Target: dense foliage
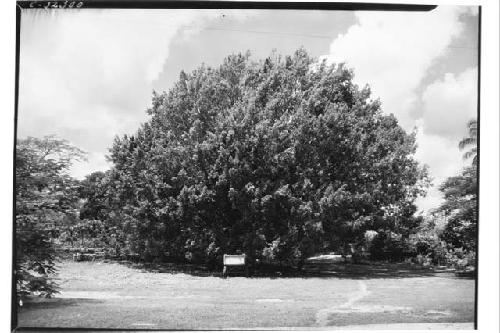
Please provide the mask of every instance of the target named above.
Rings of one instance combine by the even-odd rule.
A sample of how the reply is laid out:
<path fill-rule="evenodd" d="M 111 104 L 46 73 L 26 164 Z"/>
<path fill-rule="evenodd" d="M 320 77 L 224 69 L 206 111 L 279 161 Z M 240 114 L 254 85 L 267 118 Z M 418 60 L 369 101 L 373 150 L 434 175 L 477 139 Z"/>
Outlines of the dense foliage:
<path fill-rule="evenodd" d="M 448 217 L 447 222 L 447 226 L 443 234 L 443 239 L 455 247 L 461 247 L 467 250 L 475 250 L 477 242 L 476 240 L 477 226 L 477 175 L 476 167 L 472 166 L 464 169 L 460 175 L 448 178 L 440 187 L 443 192 L 445 197 L 445 201 L 440 208 Z"/>
<path fill-rule="evenodd" d="M 83 157 L 83 152 L 64 141 L 53 137 L 46 137 L 40 139 L 30 138 L 18 140 L 16 149 L 15 192 L 16 206 L 15 219 L 16 241 L 16 264 L 15 275 L 18 295 L 35 294 L 50 296 L 57 291 L 57 286 L 52 277 L 55 272 L 53 239 L 58 236 L 59 228 L 57 224 L 69 216 L 76 216 L 78 212 L 78 182 L 68 176 L 66 172 L 73 159 Z"/>
<path fill-rule="evenodd" d="M 471 165 L 464 168 L 459 175 L 450 177 L 439 187 L 445 198 L 445 202 L 439 207 L 438 211 L 444 213 L 447 218 L 447 222 L 446 227 L 441 236 L 444 241 L 457 253 L 458 259 L 462 259 L 471 265 L 475 266 L 477 243 L 477 234 L 478 214 L 477 209 L 478 199 L 477 195 L 478 189 L 477 160 L 477 121 L 473 120 L 468 123 L 469 136 L 460 141 L 459 146 L 460 149 L 469 149 L 464 155 L 465 159 L 473 158 Z"/>
<path fill-rule="evenodd" d="M 414 200 L 428 186 L 426 172 L 414 159 L 415 135 L 405 133 L 393 115 L 382 115 L 379 102 L 371 100 L 368 86 L 362 89 L 352 83 L 353 71 L 341 65 L 318 64 L 301 49 L 292 56 L 282 57 L 274 54 L 263 61 L 251 61 L 249 54 L 228 56 L 219 68 L 202 66 L 189 74 L 182 72 L 174 87 L 167 92 L 153 95 L 152 106 L 148 111 L 151 117 L 135 134 L 116 138 L 109 155 L 114 167 L 105 173 L 90 175 L 85 182 L 87 202 L 82 212 L 87 218 L 105 219 L 108 226 L 117 228 L 116 234 L 124 251 L 139 253 L 144 260 L 187 260 L 217 263 L 223 253 L 245 252 L 252 262 L 256 259 L 301 264 L 305 257 L 322 250 L 341 250 L 352 244 L 362 243 L 366 230 L 390 231 L 407 238 L 419 222 L 413 215 L 415 211 Z"/>

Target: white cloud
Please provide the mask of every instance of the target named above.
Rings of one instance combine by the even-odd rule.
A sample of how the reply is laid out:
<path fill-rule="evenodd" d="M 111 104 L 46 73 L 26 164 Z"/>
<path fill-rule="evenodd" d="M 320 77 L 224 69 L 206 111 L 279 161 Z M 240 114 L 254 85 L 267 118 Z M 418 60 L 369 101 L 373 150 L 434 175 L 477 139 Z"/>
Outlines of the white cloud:
<path fill-rule="evenodd" d="M 458 174 L 465 165 L 463 154 L 458 148 L 459 141 L 467 135 L 466 123 L 477 115 L 477 68 L 470 68 L 456 76 L 449 73 L 445 74 L 442 79 L 437 80 L 427 86 L 422 95 L 423 117 L 418 121 L 419 127 L 417 137 L 418 147 L 415 157 L 423 163 L 428 165 L 430 174 L 433 179 L 434 186 L 430 190 L 425 198 L 421 198 L 416 202 L 420 209 L 427 210 L 435 208 L 444 200 L 442 194 L 437 188 L 446 178 Z"/>
<path fill-rule="evenodd" d="M 415 157 L 416 158 L 423 163 L 429 166 L 434 185 L 438 185 L 444 181 L 447 177 L 455 175 L 460 171 L 464 164 L 462 157 L 462 152 L 458 149 L 458 140 L 453 140 L 434 134 L 426 134 L 422 129 L 421 121 L 419 123 L 417 134 L 417 141 L 418 145 Z"/>
<path fill-rule="evenodd" d="M 168 56 L 170 42 L 184 26 L 197 27 L 220 14 L 214 10 L 201 11 L 187 10 L 117 10 L 41 11 L 23 9 L 20 40 L 20 64 L 18 130 L 18 137 L 56 134 L 90 152 L 89 163 L 79 165 L 82 174 L 86 164 L 89 173 L 96 167 L 105 167 L 102 159 L 114 136 L 136 131 L 140 122 L 147 120 L 145 111 L 150 103 L 153 82 L 161 71 Z"/>
<path fill-rule="evenodd" d="M 464 136 L 466 128 L 465 126 L 470 119 L 476 118 L 477 110 L 477 68 L 471 68 L 456 76 L 451 73 L 445 74 L 442 80 L 436 81 L 427 86 L 422 95 L 424 129 L 425 133 L 439 135 L 453 140 L 456 142 Z"/>
<path fill-rule="evenodd" d="M 465 27 L 459 18 L 463 14 L 474 14 L 474 7 L 440 6 L 435 10 L 428 12 L 356 12 L 357 24 L 351 26 L 345 34 L 337 37 L 330 45 L 330 53 L 324 57 L 329 61 L 337 63 L 344 62 L 354 69 L 356 83 L 362 86 L 369 84 L 372 90 L 372 98 L 381 98 L 383 112 L 395 114 L 401 125 L 407 130 L 418 127 L 416 158 L 424 164 L 428 165 L 430 175 L 433 179 L 434 186 L 430 188 L 426 197 L 417 199 L 418 208 L 426 211 L 437 207 L 444 200 L 437 187 L 448 177 L 456 175 L 463 166 L 462 154 L 458 149 L 458 141 L 465 133 L 465 126 L 468 120 L 473 117 L 476 111 L 476 68 L 471 68 L 459 75 L 448 74 L 427 86 L 423 86 L 429 70 L 436 62 L 444 59 L 449 51 L 448 47 L 455 38 L 459 37 Z M 421 108 L 420 112 L 414 112 L 417 107 Z"/>
<path fill-rule="evenodd" d="M 437 187 L 433 187 L 428 190 L 426 197 L 419 197 L 415 202 L 415 203 L 418 208 L 418 212 L 430 212 L 440 206 L 440 205 L 443 201 L 443 196 L 442 194 Z"/>
<path fill-rule="evenodd" d="M 429 175 L 431 176 L 433 185 L 428 191 L 426 196 L 418 199 L 416 203 L 420 210 L 428 211 L 436 208 L 443 202 L 443 195 L 437 188 L 449 177 L 459 174 L 460 170 L 464 167 L 466 162 L 462 159 L 463 154 L 458 147 L 459 140 L 446 137 L 439 134 L 427 134 L 423 128 L 423 120 L 418 121 L 417 141 L 418 145 L 415 158 L 429 167 Z"/>
<path fill-rule="evenodd" d="M 453 7 L 441 6 L 430 12 L 356 12 L 358 23 L 349 28 L 345 34 L 337 37 L 330 46 L 330 53 L 324 57 L 331 62 L 346 62 L 349 67 L 353 67 L 355 71 L 355 82 L 362 86 L 370 84 L 374 98 L 380 97 L 383 110 L 387 113 L 395 114 L 404 128 L 411 129 L 415 124 L 410 112 L 415 105 L 418 98 L 416 90 L 426 75 L 429 68 L 435 60 L 446 54 L 447 47 L 453 39 L 458 36 L 463 29 L 463 24 L 459 21 L 459 16 L 466 11 L 467 7 Z"/>
<path fill-rule="evenodd" d="M 435 135 L 422 134 L 421 127 L 417 135 L 418 146 L 415 158 L 428 166 L 433 185 L 428 191 L 425 197 L 418 198 L 416 202 L 417 206 L 420 210 L 428 211 L 437 208 L 443 201 L 443 196 L 438 188 L 448 177 L 457 175 L 464 166 L 464 162 L 462 158 L 462 154 L 458 148 L 458 142 L 454 141 Z"/>
<path fill-rule="evenodd" d="M 87 155 L 87 161 L 75 161 L 71 167 L 70 166 L 69 172 L 72 176 L 78 179 L 83 179 L 87 174 L 88 176 L 91 172 L 98 171 L 105 171 L 109 169 L 111 165 L 106 159 L 104 154 L 92 152 Z"/>

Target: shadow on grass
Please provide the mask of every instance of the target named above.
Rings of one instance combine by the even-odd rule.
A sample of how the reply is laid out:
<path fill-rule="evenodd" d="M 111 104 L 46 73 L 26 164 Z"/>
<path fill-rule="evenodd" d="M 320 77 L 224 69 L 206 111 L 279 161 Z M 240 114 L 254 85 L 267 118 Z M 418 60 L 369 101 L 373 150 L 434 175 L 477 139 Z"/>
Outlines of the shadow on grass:
<path fill-rule="evenodd" d="M 338 263 L 331 263 L 323 261 L 313 261 L 307 264 L 307 269 L 311 274 L 319 276 L 330 276 L 339 278 L 356 279 L 392 278 L 430 277 L 445 275 L 453 277 L 455 275 L 452 270 L 429 267 L 422 267 L 417 265 L 404 263 L 370 263 L 360 264 Z"/>
<path fill-rule="evenodd" d="M 249 278 L 332 278 L 359 279 L 424 277 L 443 276 L 459 278 L 474 279 L 476 274 L 472 273 L 467 274 L 454 272 L 453 270 L 443 268 L 423 267 L 417 265 L 404 263 L 371 263 L 359 264 L 332 262 L 328 260 L 309 260 L 300 271 L 292 267 L 260 264 L 255 267 Z M 168 263 L 135 263 L 128 261 L 118 262 L 131 268 L 138 269 L 146 272 L 163 273 L 169 273 L 173 274 L 182 273 L 200 277 L 216 277 L 223 278 L 222 273 L 222 269 L 212 270 L 203 265 Z M 230 271 L 229 277 L 236 276 L 246 276 L 244 270 L 236 270 Z"/>
<path fill-rule="evenodd" d="M 93 304 L 98 304 L 104 302 L 101 300 L 86 298 L 57 298 L 57 294 L 54 298 L 30 297 L 25 299 L 22 307 L 18 307 L 19 310 L 31 310 L 43 308 L 44 309 L 50 309 L 62 307 L 74 306 L 78 306 L 84 304 L 90 305 Z"/>

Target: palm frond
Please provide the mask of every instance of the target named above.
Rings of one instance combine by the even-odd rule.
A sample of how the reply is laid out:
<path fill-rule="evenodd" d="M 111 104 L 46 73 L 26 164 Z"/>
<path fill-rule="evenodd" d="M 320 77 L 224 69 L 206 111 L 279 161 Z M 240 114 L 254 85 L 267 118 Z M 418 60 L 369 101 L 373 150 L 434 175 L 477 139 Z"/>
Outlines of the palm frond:
<path fill-rule="evenodd" d="M 468 126 L 469 130 L 472 129 L 477 129 L 477 120 L 475 119 L 470 120 L 467 124 L 467 128 Z"/>
<path fill-rule="evenodd" d="M 459 142 L 459 147 L 461 150 L 468 146 L 472 145 L 476 145 L 477 143 L 477 138 L 473 137 L 467 137 L 469 138 L 465 138 Z"/>
<path fill-rule="evenodd" d="M 466 152 L 463 156 L 464 159 L 470 159 L 468 158 L 475 157 L 477 154 L 477 148 L 472 148 L 472 149 Z"/>

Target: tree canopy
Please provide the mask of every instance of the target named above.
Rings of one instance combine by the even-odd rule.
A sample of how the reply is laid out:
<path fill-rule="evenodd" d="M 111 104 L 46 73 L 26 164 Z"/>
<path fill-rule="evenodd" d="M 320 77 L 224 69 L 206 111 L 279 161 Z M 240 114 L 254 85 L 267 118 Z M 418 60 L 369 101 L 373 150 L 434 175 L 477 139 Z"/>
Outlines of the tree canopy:
<path fill-rule="evenodd" d="M 369 87 L 360 88 L 353 83 L 353 71 L 340 64 L 318 63 L 300 48 L 291 56 L 282 57 L 274 53 L 263 61 L 252 61 L 249 54 L 230 55 L 217 69 L 203 65 L 191 73 L 180 72 L 179 81 L 167 92 L 153 94 L 150 118 L 135 134 L 116 138 L 110 152 L 113 169 L 87 179 L 92 190 L 84 210 L 89 218 L 105 218 L 123 231 L 123 246 L 147 260 L 186 259 L 214 263 L 224 253 L 245 252 L 251 259 L 274 260 L 299 263 L 307 256 L 324 249 L 341 249 L 348 244 L 362 241 L 365 230 L 389 230 L 406 235 L 415 225 L 415 198 L 428 187 L 427 170 L 419 165 L 413 156 L 416 146 L 414 133 L 408 134 L 399 125 L 394 115 L 383 115 L 379 101 L 371 99 Z"/>

